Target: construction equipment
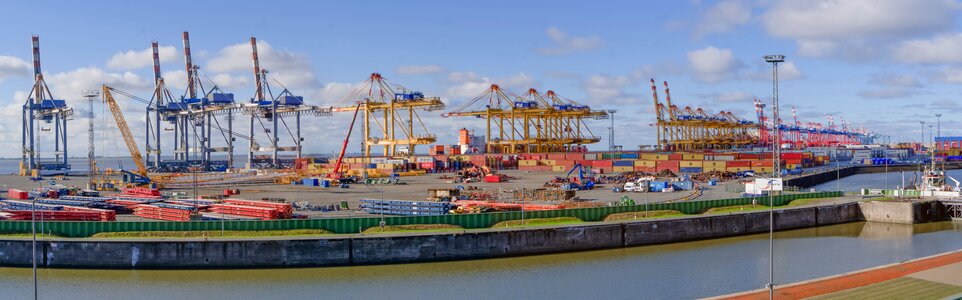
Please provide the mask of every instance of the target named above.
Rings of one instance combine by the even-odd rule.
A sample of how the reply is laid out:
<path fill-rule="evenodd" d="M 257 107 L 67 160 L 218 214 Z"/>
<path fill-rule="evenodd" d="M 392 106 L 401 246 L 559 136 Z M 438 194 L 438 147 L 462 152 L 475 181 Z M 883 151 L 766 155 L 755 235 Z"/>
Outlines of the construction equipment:
<path fill-rule="evenodd" d="M 371 157 L 371 146 L 384 146 L 384 156 L 409 156 L 415 153 L 415 146 L 432 144 L 436 142 L 436 136 L 430 133 L 418 114 L 416 110 L 434 111 L 444 109 L 444 104 L 439 97 L 426 97 L 423 93 L 412 90 L 383 78 L 380 73 L 372 73 L 368 79 L 363 82 L 360 88 L 356 89 L 332 108 L 332 112 L 347 112 L 356 110 L 355 106 L 337 106 L 342 103 L 359 101 L 364 112 L 364 151 L 365 157 Z M 419 125 L 421 133 L 415 131 L 415 120 Z M 375 130 L 380 132 L 380 137 L 373 136 Z M 375 127 L 371 126 L 371 121 L 375 122 Z"/>
<path fill-rule="evenodd" d="M 595 184 L 594 179 L 591 173 L 584 168 L 582 164 L 578 163 L 573 166 L 568 172 L 565 177 L 570 181 L 569 189 L 585 190 L 589 190 L 593 189 Z M 577 170 L 577 177 L 571 177 L 571 174 Z"/>
<path fill-rule="evenodd" d="M 108 106 L 123 137 L 131 156 L 131 158 L 137 167 L 137 173 L 131 175 L 137 175 L 140 183 L 149 183 L 148 171 L 145 165 L 140 151 L 125 119 L 122 111 L 111 93 L 114 89 L 104 84 L 102 87 L 103 102 Z M 128 183 L 138 183 L 135 181 L 125 181 Z"/>
<path fill-rule="evenodd" d="M 524 95 L 518 96 L 504 90 L 497 84 L 493 84 L 482 93 L 451 112 L 443 113 L 443 117 L 473 117 L 486 119 L 486 153 L 516 153 L 576 151 L 580 146 L 599 142 L 600 138 L 593 135 L 584 120 L 609 118 L 607 112 L 594 110 L 589 107 L 560 96 L 550 90 L 545 94 L 541 94 L 535 89 L 530 89 Z"/>
<path fill-rule="evenodd" d="M 335 179 L 339 179 L 342 177 L 341 170 L 343 159 L 345 155 L 349 142 L 350 137 L 359 111 L 360 111 L 362 103 L 358 102 L 353 116 L 343 143 L 340 152 L 338 156 L 334 167 L 331 173 L 327 175 L 328 178 Z"/>

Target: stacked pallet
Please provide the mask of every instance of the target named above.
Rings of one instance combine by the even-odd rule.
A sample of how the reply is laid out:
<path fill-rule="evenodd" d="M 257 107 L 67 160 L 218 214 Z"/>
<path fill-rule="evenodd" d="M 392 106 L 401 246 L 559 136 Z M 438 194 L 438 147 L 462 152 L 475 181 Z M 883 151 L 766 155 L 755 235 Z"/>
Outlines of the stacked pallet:
<path fill-rule="evenodd" d="M 156 203 L 154 204 L 141 204 L 133 207 L 135 215 L 145 218 L 169 221 L 186 222 L 198 218 L 196 207 L 191 206 L 165 203 Z"/>
<path fill-rule="evenodd" d="M 266 208 L 272 209 L 276 211 L 278 218 L 285 219 L 291 218 L 293 214 L 293 208 L 291 204 L 287 203 L 283 203 L 263 201 L 254 200 L 236 199 L 225 199 L 224 203 L 236 205 L 248 206 Z"/>
<path fill-rule="evenodd" d="M 374 214 L 399 215 L 444 215 L 449 213 L 454 207 L 451 203 L 447 202 L 414 201 L 396 200 L 382 200 L 362 199 L 361 207 L 369 213 Z"/>
<path fill-rule="evenodd" d="M 277 209 L 264 207 L 241 205 L 225 204 L 212 204 L 210 207 L 210 212 L 224 215 L 241 216 L 255 218 L 262 220 L 273 220 L 282 218 L 281 214 Z"/>

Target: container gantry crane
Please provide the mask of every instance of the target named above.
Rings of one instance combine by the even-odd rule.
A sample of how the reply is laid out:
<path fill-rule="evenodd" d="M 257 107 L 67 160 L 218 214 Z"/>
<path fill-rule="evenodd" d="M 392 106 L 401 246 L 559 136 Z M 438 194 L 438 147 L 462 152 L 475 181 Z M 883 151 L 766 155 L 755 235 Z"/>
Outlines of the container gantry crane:
<path fill-rule="evenodd" d="M 542 94 L 535 89 L 530 89 L 523 95 L 519 96 L 502 89 L 498 84 L 492 84 L 488 89 L 459 107 L 441 116 L 448 117 L 473 117 L 486 119 L 486 153 L 527 153 L 571 151 L 580 146 L 599 142 L 600 138 L 593 135 L 587 125 L 586 120 L 608 118 L 608 112 L 593 110 L 588 106 L 563 97 L 552 91 Z"/>
<path fill-rule="evenodd" d="M 373 73 L 357 89 L 332 107 L 332 112 L 352 112 L 356 110 L 355 105 L 345 106 L 341 103 L 353 103 L 360 102 L 363 116 L 364 156 L 370 158 L 372 146 L 383 146 L 383 156 L 409 156 L 415 154 L 415 146 L 436 143 L 436 136 L 429 132 L 417 111 L 435 111 L 443 109 L 445 105 L 439 97 L 427 97 L 423 93 L 409 89 L 386 79 L 379 73 Z"/>
<path fill-rule="evenodd" d="M 294 166 L 295 159 L 300 159 L 302 154 L 301 118 L 303 115 L 316 116 L 332 116 L 332 108 L 307 105 L 302 96 L 297 96 L 276 80 L 272 80 L 282 89 L 275 95 L 272 90 L 270 82 L 273 78 L 268 76 L 268 71 L 261 68 L 257 47 L 257 41 L 255 37 L 250 37 L 250 43 L 252 52 L 253 70 L 255 82 L 255 96 L 250 103 L 243 104 L 243 113 L 250 116 L 249 131 L 248 168 L 289 168 Z M 280 131 L 282 126 L 292 139 L 292 146 L 284 146 L 280 144 L 282 135 Z M 269 141 L 263 148 L 257 141 L 255 131 L 263 132 Z M 293 128 L 287 123 L 285 117 L 294 117 Z M 281 157 L 282 152 L 292 153 L 295 158 Z"/>
<path fill-rule="evenodd" d="M 730 149 L 755 144 L 758 138 L 755 132 L 757 125 L 753 122 L 738 117 L 730 112 L 722 111 L 716 114 L 712 114 L 700 108 L 686 107 L 682 109 L 671 103 L 670 91 L 667 82 L 663 82 L 665 89 L 665 104 L 659 103 L 656 82 L 651 78 L 651 85 L 656 117 L 657 137 L 659 148 L 667 150 L 725 149 Z"/>
<path fill-rule="evenodd" d="M 20 164 L 20 176 L 29 176 L 40 175 L 45 171 L 52 173 L 64 173 L 70 170 L 70 166 L 67 161 L 67 121 L 72 118 L 74 110 L 67 105 L 65 100 L 54 99 L 44 79 L 41 68 L 39 40 L 39 36 L 33 35 L 32 40 L 32 48 L 34 79 L 34 84 L 22 108 L 22 156 Z M 39 126 L 42 132 L 50 130 L 42 128 L 42 124 L 49 124 L 53 123 L 54 133 L 53 160 L 42 161 L 40 153 L 40 137 L 36 130 Z"/>

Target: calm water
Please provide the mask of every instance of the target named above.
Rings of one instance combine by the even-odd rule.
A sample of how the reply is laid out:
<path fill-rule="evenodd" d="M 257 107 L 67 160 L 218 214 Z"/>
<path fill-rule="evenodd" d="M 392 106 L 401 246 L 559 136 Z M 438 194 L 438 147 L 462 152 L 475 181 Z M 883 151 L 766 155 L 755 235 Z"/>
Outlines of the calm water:
<path fill-rule="evenodd" d="M 684 299 L 725 294 L 764 287 L 768 275 L 767 234 L 656 246 L 525 257 L 468 261 L 376 266 L 292 269 L 191 271 L 115 270 L 39 270 L 41 299 L 378 299 L 518 299 L 522 298 L 591 299 Z M 804 280 L 917 258 L 962 248 L 962 223 L 941 222 L 932 224 L 906 225 L 871 223 L 855 223 L 778 233 L 776 243 L 776 282 L 783 283 Z M 0 268 L 0 298 L 21 299 L 29 297 L 31 290 L 30 269 Z"/>
<path fill-rule="evenodd" d="M 847 192 L 857 192 L 864 188 L 879 189 L 884 188 L 893 189 L 903 185 L 903 177 L 906 185 L 910 186 L 914 183 L 913 178 L 918 176 L 918 172 L 908 171 L 900 172 L 899 170 L 887 173 L 880 173 L 855 175 L 843 178 L 836 183 L 836 180 L 812 187 L 819 191 L 832 191 L 840 189 Z M 947 175 L 956 179 L 962 181 L 962 170 L 947 170 Z M 948 183 L 953 184 L 952 180 L 948 180 Z"/>

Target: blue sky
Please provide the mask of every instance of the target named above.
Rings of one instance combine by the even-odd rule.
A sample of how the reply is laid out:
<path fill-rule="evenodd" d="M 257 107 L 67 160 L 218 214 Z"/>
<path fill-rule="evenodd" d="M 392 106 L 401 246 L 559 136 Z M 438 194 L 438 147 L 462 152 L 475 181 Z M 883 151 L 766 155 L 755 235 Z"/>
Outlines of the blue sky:
<path fill-rule="evenodd" d="M 935 123 L 934 112 L 943 111 L 943 134 L 960 135 L 958 88 L 962 81 L 962 35 L 958 17 L 962 5 L 954 1 L 766 1 L 737 0 L 731 1 L 636 1 L 589 3 L 582 1 L 379 1 L 324 3 L 312 1 L 165 1 L 154 6 L 128 1 L 78 2 L 74 1 L 16 2 L 6 4 L 6 17 L 0 21 L 0 114 L 3 118 L 0 156 L 17 156 L 19 145 L 19 108 L 30 85 L 30 34 L 40 34 L 43 69 L 55 95 L 85 110 L 79 91 L 106 83 L 146 97 L 150 94 L 149 42 L 156 39 L 162 47 L 162 68 L 175 93 L 182 93 L 183 62 L 180 33 L 189 30 L 195 63 L 219 85 L 245 99 L 253 94 L 247 39 L 252 35 L 265 43 L 261 52 L 266 68 L 313 105 L 333 105 L 373 71 L 398 83 L 441 97 L 453 108 L 495 82 L 519 93 L 531 87 L 555 92 L 597 108 L 619 108 L 616 142 L 628 148 L 653 143 L 655 131 L 647 125 L 654 121 L 648 80 L 669 81 L 675 103 L 700 107 L 713 112 L 726 109 L 753 120 L 752 98 L 770 101 L 770 67 L 761 62 L 761 55 L 779 53 L 789 57 L 782 71 L 782 116 L 790 116 L 790 105 L 797 106 L 801 120 L 825 123 L 826 113 L 899 140 L 918 140 L 920 119 Z M 304 144 L 308 151 L 329 153 L 338 147 L 348 115 L 306 121 L 306 135 L 319 137 Z M 425 112 L 424 116 L 443 143 L 455 143 L 456 128 L 481 129 L 480 119 L 445 119 Z M 74 154 L 85 149 L 85 120 L 78 115 L 72 126 Z M 142 132 L 142 108 L 136 103 L 124 103 L 135 132 Z M 607 122 L 591 123 L 593 134 L 606 137 Z M 118 151 L 106 141 L 106 151 Z M 592 148 L 605 148 L 606 140 Z M 105 141 L 117 136 L 104 133 Z"/>

